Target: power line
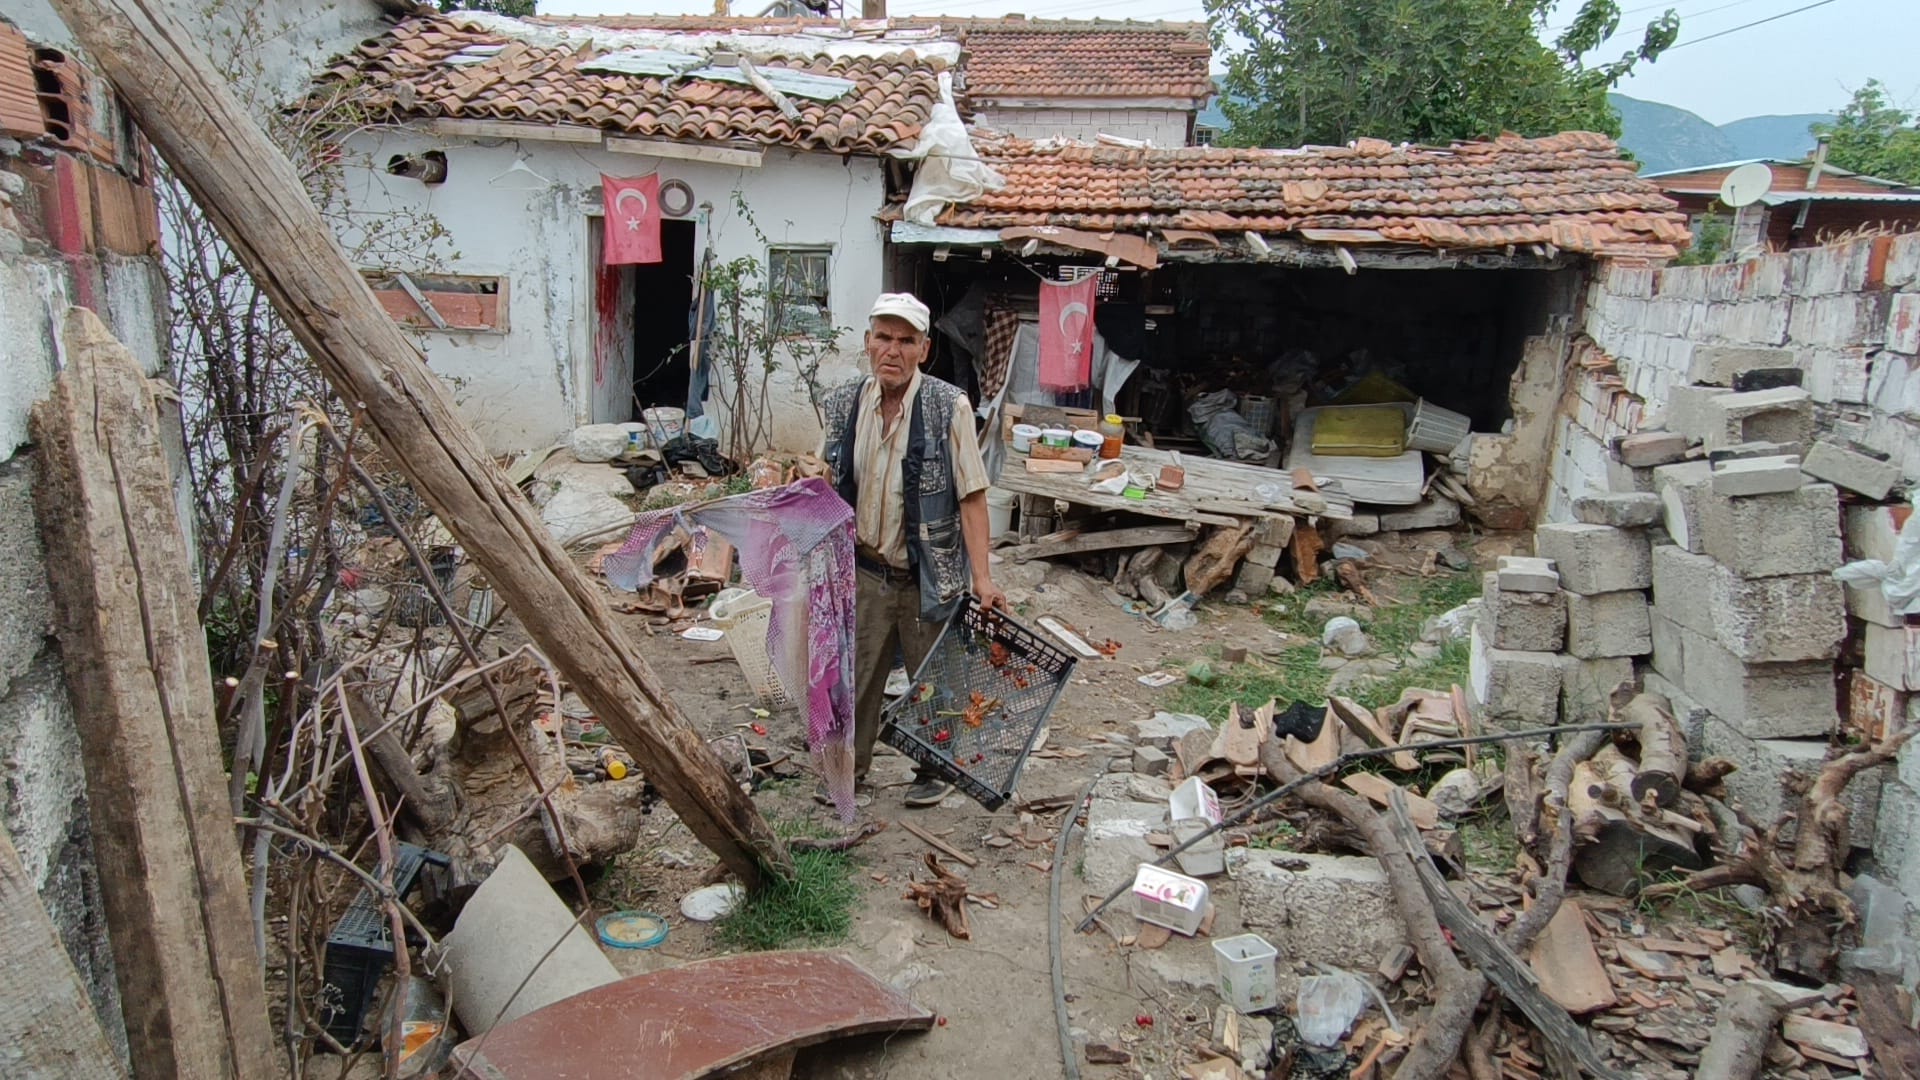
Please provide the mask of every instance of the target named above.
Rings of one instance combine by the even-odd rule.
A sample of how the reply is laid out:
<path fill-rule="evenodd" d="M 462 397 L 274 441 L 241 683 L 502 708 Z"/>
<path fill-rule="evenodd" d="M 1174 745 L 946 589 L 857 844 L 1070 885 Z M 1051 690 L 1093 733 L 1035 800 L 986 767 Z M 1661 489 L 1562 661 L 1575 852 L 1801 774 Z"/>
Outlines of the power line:
<path fill-rule="evenodd" d="M 1683 20 L 1698 18 L 1753 2 L 1755 0 L 1732 0 L 1732 2 L 1695 12 L 1678 12 Z M 1622 20 L 1626 16 L 1662 8 L 1672 9 L 1681 5 L 1670 2 L 1662 2 L 1625 10 L 1619 13 Z M 1636 32 L 1635 28 L 1618 29 L 1601 43 Z M 1563 33 L 1575 23 L 1570 22 L 1562 26 L 1548 29 L 1548 33 L 1557 36 Z"/>
<path fill-rule="evenodd" d="M 1701 37 L 1681 41 L 1670 47 L 1669 51 L 1721 37 L 1819 7 L 1835 2 L 1835 0 L 1816 0 L 1816 2 L 1768 17 Z"/>

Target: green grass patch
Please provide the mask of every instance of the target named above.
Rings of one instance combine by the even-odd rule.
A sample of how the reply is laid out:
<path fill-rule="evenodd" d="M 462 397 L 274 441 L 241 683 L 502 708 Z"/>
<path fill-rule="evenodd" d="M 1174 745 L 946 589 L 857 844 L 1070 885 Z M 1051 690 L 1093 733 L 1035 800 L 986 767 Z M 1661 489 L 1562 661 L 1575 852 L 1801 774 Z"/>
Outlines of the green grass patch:
<path fill-rule="evenodd" d="M 792 853 L 795 874 L 790 880 L 773 883 L 746 898 L 732 913 L 715 923 L 715 939 L 726 948 L 761 952 L 798 945 L 831 945 L 843 940 L 850 928 L 852 910 L 860 898 L 860 889 L 853 879 L 855 863 L 849 854 L 837 852 L 797 851 Z M 773 820 L 774 831 L 784 839 L 830 837 L 832 832 L 817 821 L 802 818 Z"/>
<path fill-rule="evenodd" d="M 1304 640 L 1273 654 L 1250 654 L 1248 661 L 1223 668 L 1216 664 L 1211 685 L 1186 682 L 1169 693 L 1166 709 L 1200 715 L 1216 723 L 1223 721 L 1232 703 L 1256 708 L 1271 699 L 1321 701 L 1335 672 L 1321 667 L 1320 637 L 1325 619 L 1305 615 L 1306 602 L 1317 596 L 1338 597 L 1338 586 L 1326 577 L 1266 611 L 1266 621 L 1275 629 Z M 1426 620 L 1479 596 L 1481 577 L 1475 572 L 1441 573 L 1429 578 L 1401 577 L 1376 589 L 1383 601 L 1363 628 L 1375 646 L 1373 656 L 1406 659 L 1398 670 L 1354 685 L 1353 697 L 1368 708 L 1397 702 L 1405 689 L 1414 687 L 1441 690 L 1466 682 L 1469 648 L 1465 641 L 1448 641 L 1432 661 L 1406 661 L 1407 650 L 1418 641 Z"/>

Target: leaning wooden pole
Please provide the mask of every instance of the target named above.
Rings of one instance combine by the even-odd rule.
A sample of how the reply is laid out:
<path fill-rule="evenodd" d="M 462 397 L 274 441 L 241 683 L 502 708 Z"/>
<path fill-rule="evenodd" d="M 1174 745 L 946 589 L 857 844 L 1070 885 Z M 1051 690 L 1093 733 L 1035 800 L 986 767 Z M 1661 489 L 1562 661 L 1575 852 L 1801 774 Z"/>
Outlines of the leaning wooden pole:
<path fill-rule="evenodd" d="M 85 763 L 86 793 L 134 1078 L 142 1080 L 262 1080 L 275 1074 L 261 960 L 255 950 L 238 847 L 224 790 L 214 703 L 191 566 L 180 524 L 151 385 L 130 352 L 85 308 L 67 313 L 62 341 L 66 362 L 49 398 L 33 407 L 31 430 L 42 462 L 35 504 L 49 554 L 48 575 L 66 679 Z"/>
<path fill-rule="evenodd" d="M 481 568 L 532 637 L 645 772 L 692 833 L 749 886 L 758 885 L 764 869 L 783 876 L 791 869 L 786 851 L 747 796 L 733 783 L 627 637 L 617 628 L 604 601 L 489 457 L 426 365 L 421 352 L 383 311 L 324 223 L 288 161 L 240 106 L 231 89 L 207 62 L 163 0 L 52 0 L 56 10 L 123 98 L 133 116 L 355 415 Z"/>

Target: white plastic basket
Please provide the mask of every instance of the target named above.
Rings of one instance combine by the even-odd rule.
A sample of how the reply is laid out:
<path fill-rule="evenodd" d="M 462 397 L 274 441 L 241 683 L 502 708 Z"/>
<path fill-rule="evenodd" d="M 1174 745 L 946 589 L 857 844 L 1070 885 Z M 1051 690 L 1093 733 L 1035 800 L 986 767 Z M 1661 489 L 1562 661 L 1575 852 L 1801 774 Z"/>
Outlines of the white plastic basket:
<path fill-rule="evenodd" d="M 1470 418 L 1462 414 L 1436 406 L 1422 398 L 1417 404 L 1407 430 L 1407 448 L 1444 455 L 1450 453 L 1470 432 Z"/>
<path fill-rule="evenodd" d="M 771 663 L 767 640 L 771 617 L 771 601 L 750 590 L 731 588 L 718 593 L 708 606 L 709 620 L 725 632 L 726 639 L 736 661 L 756 695 L 764 702 L 775 707 L 784 707 L 793 704 Z"/>

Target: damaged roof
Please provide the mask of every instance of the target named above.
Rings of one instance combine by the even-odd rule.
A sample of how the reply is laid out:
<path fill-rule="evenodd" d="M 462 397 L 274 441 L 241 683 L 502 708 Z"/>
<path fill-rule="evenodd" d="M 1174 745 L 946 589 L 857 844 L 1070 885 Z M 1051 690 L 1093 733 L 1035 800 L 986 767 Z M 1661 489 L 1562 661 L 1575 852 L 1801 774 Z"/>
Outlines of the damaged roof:
<path fill-rule="evenodd" d="M 875 153 L 916 140 L 938 98 L 938 76 L 957 49 L 921 34 L 914 40 L 825 40 L 795 23 L 703 35 L 632 32 L 586 20 L 522 20 L 466 12 L 450 17 L 410 16 L 322 71 L 315 80 L 322 88 L 355 81 L 372 93 L 371 107 L 391 119 L 457 118 L 585 126 L 628 136 L 783 146 L 839 153 Z M 702 72 L 714 52 L 732 47 L 753 58 L 756 68 L 788 96 L 799 117 L 788 118 L 771 98 L 735 74 L 726 58 Z M 640 70 L 592 70 L 597 62 Z"/>
<path fill-rule="evenodd" d="M 1201 104 L 1215 92 L 1209 73 L 1211 51 L 1204 22 L 1148 22 L 1128 20 L 1037 20 L 1018 15 L 989 18 L 910 17 L 848 22 L 844 28 L 838 20 L 700 16 L 627 15 L 592 17 L 534 17 L 533 22 L 589 25 L 611 29 L 693 32 L 744 31 L 759 33 L 837 32 L 859 37 L 918 34 L 956 41 L 965 49 L 962 79 L 964 92 L 972 100 L 1050 98 L 1171 98 Z"/>
<path fill-rule="evenodd" d="M 1204 148 L 1154 149 L 1022 140 L 975 133 L 979 154 L 1007 180 L 1005 188 L 943 211 L 937 224 L 962 228 L 1061 227 L 1100 231 L 1186 230 L 1214 234 L 1308 232 L 1300 238 L 1352 244 L 1375 242 L 1464 250 L 1550 244 L 1567 252 L 1612 257 L 1671 258 L 1690 238 L 1686 217 L 1603 135 L 1576 131 L 1532 140 L 1513 136 L 1441 147 L 1405 146 L 1365 138 L 1348 147 L 1277 150 Z M 1337 236 L 1316 235 L 1313 230 L 1340 230 Z"/>

